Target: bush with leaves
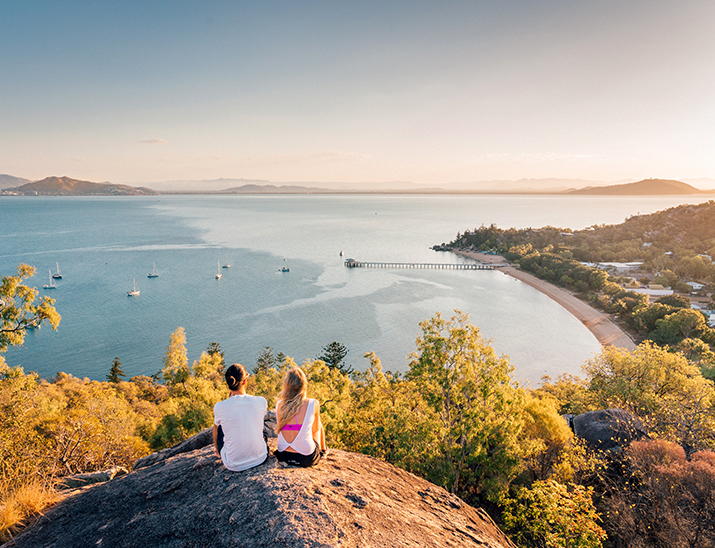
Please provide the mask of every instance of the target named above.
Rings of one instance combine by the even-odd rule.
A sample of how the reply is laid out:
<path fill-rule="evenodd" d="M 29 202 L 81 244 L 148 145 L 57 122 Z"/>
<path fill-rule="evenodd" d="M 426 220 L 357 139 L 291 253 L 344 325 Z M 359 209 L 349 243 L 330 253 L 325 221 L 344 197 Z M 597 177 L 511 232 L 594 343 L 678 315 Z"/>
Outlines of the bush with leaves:
<path fill-rule="evenodd" d="M 699 369 L 689 363 L 684 357 L 661 348 L 649 342 L 644 342 L 631 352 L 606 346 L 600 354 L 587 362 L 584 367 L 589 377 L 589 387 L 599 408 L 617 407 L 628 411 L 639 417 L 657 435 L 683 445 L 688 452 L 715 447 L 715 388 L 712 383 L 703 377 Z"/>
<path fill-rule="evenodd" d="M 599 523 L 599 517 L 593 502 L 593 488 L 572 484 L 565 485 L 552 480 L 534 482 L 530 489 L 520 488 L 515 497 L 506 501 L 503 519 L 507 530 L 521 548 L 600 548 L 606 537 L 606 533 Z"/>
<path fill-rule="evenodd" d="M 507 357 L 498 357 L 491 346 L 481 337 L 478 329 L 468 323 L 468 316 L 458 311 L 450 320 L 444 320 L 440 314 L 420 324 L 422 332 L 417 341 L 417 351 L 413 353 L 407 378 L 414 383 L 418 392 L 436 416 L 435 436 L 437 441 L 437 458 L 432 464 L 427 478 L 472 502 L 482 498 L 496 502 L 505 494 L 510 482 L 518 472 L 525 448 L 520 438 L 524 427 L 523 413 L 524 393 L 511 379 L 512 367 Z"/>

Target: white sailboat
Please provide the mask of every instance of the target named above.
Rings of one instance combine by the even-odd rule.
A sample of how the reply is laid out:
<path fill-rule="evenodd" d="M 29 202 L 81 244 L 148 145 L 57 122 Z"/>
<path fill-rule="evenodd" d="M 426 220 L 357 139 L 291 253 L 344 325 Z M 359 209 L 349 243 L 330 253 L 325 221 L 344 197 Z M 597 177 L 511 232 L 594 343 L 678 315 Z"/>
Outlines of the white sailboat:
<path fill-rule="evenodd" d="M 51 270 L 49 270 L 49 284 L 44 284 L 44 289 L 56 289 L 57 287 L 54 282 L 53 280 L 53 276 L 51 272 Z"/>
<path fill-rule="evenodd" d="M 152 273 L 148 273 L 147 276 L 149 278 L 155 278 L 159 276 L 157 271 L 156 268 L 155 263 L 153 263 L 153 268 Z"/>
<path fill-rule="evenodd" d="M 226 262 L 223 266 L 222 264 L 222 268 L 231 268 L 232 265 L 228 262 L 228 257 L 226 253 Z"/>
<path fill-rule="evenodd" d="M 136 287 L 135 279 L 133 279 L 133 289 L 127 292 L 127 295 L 130 296 L 139 296 L 140 294 L 140 292 Z"/>
<path fill-rule="evenodd" d="M 216 280 L 221 279 L 222 275 L 220 269 L 221 271 L 221 268 L 220 261 L 217 262 L 218 266 L 218 270 L 216 275 L 215 276 Z"/>
<path fill-rule="evenodd" d="M 56 264 L 57 268 L 57 272 L 51 276 L 53 277 L 51 278 L 58 279 L 62 279 L 62 275 L 60 271 L 58 261 Z"/>

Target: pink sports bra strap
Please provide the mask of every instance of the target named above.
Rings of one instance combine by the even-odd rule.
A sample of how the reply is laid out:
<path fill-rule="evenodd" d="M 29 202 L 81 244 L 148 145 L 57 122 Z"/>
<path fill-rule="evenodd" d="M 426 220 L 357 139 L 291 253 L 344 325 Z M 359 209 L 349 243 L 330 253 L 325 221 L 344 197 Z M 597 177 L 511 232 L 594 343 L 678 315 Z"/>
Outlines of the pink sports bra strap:
<path fill-rule="evenodd" d="M 302 424 L 298 424 L 297 421 L 297 413 L 294 418 L 295 421 L 296 419 L 296 423 L 288 424 L 284 425 L 282 429 L 280 430 L 293 431 L 298 431 L 302 428 Z"/>

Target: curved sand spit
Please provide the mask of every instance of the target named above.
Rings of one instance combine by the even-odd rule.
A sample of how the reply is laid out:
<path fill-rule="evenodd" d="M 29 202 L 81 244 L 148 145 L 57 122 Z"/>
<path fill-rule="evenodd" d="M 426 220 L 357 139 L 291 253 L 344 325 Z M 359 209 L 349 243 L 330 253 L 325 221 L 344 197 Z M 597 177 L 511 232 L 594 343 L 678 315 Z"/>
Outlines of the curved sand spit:
<path fill-rule="evenodd" d="M 533 275 L 509 265 L 505 259 L 498 255 L 489 255 L 476 252 L 456 251 L 454 253 L 482 262 L 507 266 L 496 266 L 497 269 L 531 286 L 540 291 L 562 306 L 582 322 L 585 327 L 594 335 L 601 345 L 608 345 L 629 350 L 634 350 L 637 344 L 617 325 L 604 314 L 579 299 L 567 290 L 544 281 Z"/>

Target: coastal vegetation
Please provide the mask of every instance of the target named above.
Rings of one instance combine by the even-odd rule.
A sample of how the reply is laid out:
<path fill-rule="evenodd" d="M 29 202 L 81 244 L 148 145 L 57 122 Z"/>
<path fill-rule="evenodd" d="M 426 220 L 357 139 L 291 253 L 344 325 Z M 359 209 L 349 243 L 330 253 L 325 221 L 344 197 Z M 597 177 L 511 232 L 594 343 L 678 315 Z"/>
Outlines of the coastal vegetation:
<path fill-rule="evenodd" d="M 715 331 L 707 325 L 707 317 L 701 310 L 691 309 L 691 294 L 697 294 L 704 309 L 712 307 L 712 289 L 715 282 L 715 264 L 711 261 L 715 253 L 715 201 L 696 205 L 683 205 L 649 215 L 635 216 L 618 225 L 600 225 L 577 231 L 547 226 L 539 229 L 501 229 L 493 225 L 466 231 L 438 249 L 466 250 L 501 254 L 527 271 L 546 281 L 575 291 L 592 304 L 619 317 L 637 341 L 649 340 L 683 354 L 707 376 L 713 378 Z M 642 286 L 671 288 L 677 293 L 654 298 L 652 304 L 647 293 L 634 291 Z M 628 275 L 615 273 L 613 263 L 630 263 Z"/>
<path fill-rule="evenodd" d="M 715 389 L 686 355 L 646 342 L 632 352 L 608 348 L 584 365 L 584 379 L 568 376 L 546 380 L 540 389 L 524 388 L 513 379 L 509 358 L 497 355 L 466 315 L 458 312 L 449 319 L 438 314 L 420 324 L 420 334 L 406 374 L 385 371 L 377 355 L 368 354 L 369 365 L 364 372 L 346 370 L 346 348 L 336 341 L 324 347 L 320 356 L 336 360 L 310 359 L 300 365 L 309 380 L 310 396 L 319 399 L 329 446 L 374 456 L 423 477 L 489 512 L 521 547 L 616 546 L 619 541 L 634 546 L 708 546 L 715 539 L 713 499 L 715 488 Z M 80 379 L 61 372 L 50 380 L 0 361 L 0 534 L 5 540 L 32 515 L 62 496 L 57 484 L 68 475 L 122 466 L 129 468 L 138 457 L 175 444 L 211 425 L 213 404 L 226 397 L 224 353 L 215 341 L 190 365 L 182 327 L 170 336 L 161 369 L 153 376 L 125 377 L 119 357 L 106 365 L 107 381 Z M 601 452 L 588 447 L 575 436 L 561 415 L 617 407 L 633 414 L 647 426 L 651 437 L 620 451 Z M 22 265 L 17 279 L 3 282 L 4 317 L 25 329 L 39 321 L 60 321 L 49 300 L 36 305 L 22 282 L 32 269 Z M 275 406 L 285 369 L 297 366 L 291 358 L 266 346 L 259 354 L 247 391 L 266 397 L 270 408 Z M 24 329 L 13 327 L 16 338 Z M 666 518 L 657 512 L 666 507 Z"/>

